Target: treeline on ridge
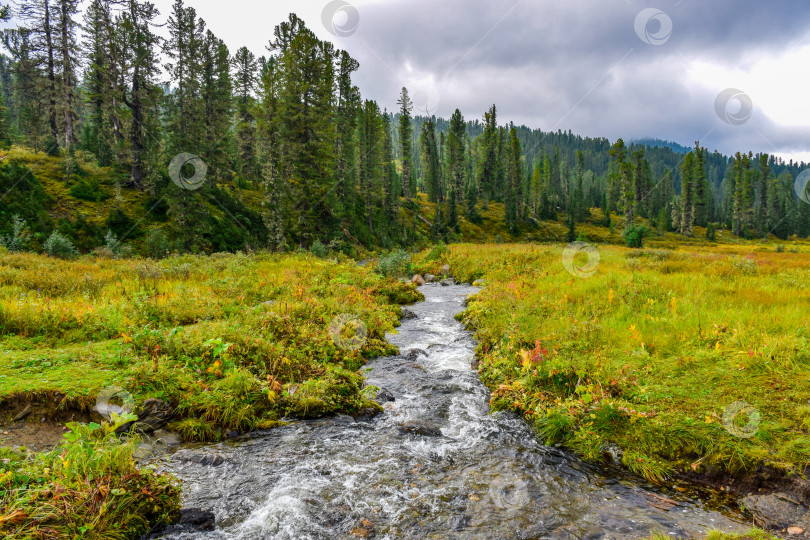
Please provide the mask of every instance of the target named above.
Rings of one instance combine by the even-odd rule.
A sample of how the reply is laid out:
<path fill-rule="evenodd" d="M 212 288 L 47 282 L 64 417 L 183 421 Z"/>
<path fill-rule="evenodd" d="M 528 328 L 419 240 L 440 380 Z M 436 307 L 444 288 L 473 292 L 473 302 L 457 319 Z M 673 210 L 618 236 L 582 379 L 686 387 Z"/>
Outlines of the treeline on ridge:
<path fill-rule="evenodd" d="M 13 11 L 18 27 L 3 32 L 6 55 L 0 56 L 0 143 L 48 153 L 59 166 L 35 176 L 29 165 L 13 158 L 0 165 L 0 235 L 7 247 L 20 248 L 19 234 L 39 245 L 56 229 L 85 251 L 112 241 L 138 241 L 164 234 L 171 249 L 196 252 L 264 248 L 284 250 L 321 244 L 345 251 L 352 245 L 383 248 L 462 239 L 461 219 L 480 224 L 480 213 L 494 203 L 503 204 L 503 219 L 514 238 L 543 220 L 565 220 L 572 235 L 577 223 L 597 219 L 610 226 L 610 212 L 622 214 L 626 226 L 643 217 L 656 229 L 694 235 L 694 226 L 726 228 L 741 237 L 810 235 L 810 209 L 793 193 L 793 180 L 805 165 L 743 152 L 730 158 L 699 146 L 685 154 L 675 144 L 630 144 L 499 123 L 494 105 L 478 120 L 468 121 L 456 110 L 449 120 L 416 115 L 407 89 L 402 88 L 396 112 L 383 110 L 375 101 L 363 98 L 352 77 L 360 66 L 353 57 L 319 38 L 294 14 L 275 28 L 265 56 L 257 57 L 244 46 L 232 54 L 192 8 L 176 0 L 166 22 L 169 39 L 160 38 L 155 28 L 164 22 L 153 4 L 137 0 L 91 0 L 80 14 L 78 0 L 22 0 Z M 208 170 L 200 189 L 182 189 L 170 179 L 168 163 L 182 153 L 201 157 Z M 60 211 L 47 182 L 59 182 L 77 200 L 96 202 L 112 199 L 107 216 L 100 220 L 77 212 Z M 436 206 L 430 222 L 418 213 L 420 193 Z M 121 192 L 140 193 L 138 207 L 121 203 Z M 108 171 L 112 195 L 99 184 L 98 168 Z M 428 237 L 419 232 L 418 222 L 430 224 Z M 187 164 L 183 176 L 196 172 Z"/>

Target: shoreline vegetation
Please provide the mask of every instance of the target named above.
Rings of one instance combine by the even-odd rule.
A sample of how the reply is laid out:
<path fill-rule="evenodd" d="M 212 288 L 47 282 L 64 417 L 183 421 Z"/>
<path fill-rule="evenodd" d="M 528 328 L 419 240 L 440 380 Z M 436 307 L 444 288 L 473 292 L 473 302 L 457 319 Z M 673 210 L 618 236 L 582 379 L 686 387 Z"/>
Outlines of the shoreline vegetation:
<path fill-rule="evenodd" d="M 453 245 L 433 262 L 414 264 L 417 271 L 430 273 L 447 263 L 458 281 L 482 284 L 482 290 L 470 298 L 460 320 L 476 333 L 478 372 L 492 391 L 491 406 L 520 412 L 547 443 L 564 446 L 589 461 L 618 464 L 658 484 L 674 477 L 745 495 L 743 506 L 765 525 L 786 530 L 789 518 L 757 515 L 759 493 L 785 494 L 805 508 L 810 500 L 810 486 L 806 479 L 810 462 L 810 388 L 806 314 L 810 254 L 786 252 L 774 245 L 679 246 L 675 249 L 633 249 L 598 244 L 594 275 L 569 273 L 564 266 L 562 245 Z M 585 268 L 594 263 L 580 252 L 573 268 Z"/>
<path fill-rule="evenodd" d="M 216 254 L 211 256 L 180 256 L 159 261 L 95 259 L 65 261 L 32 254 L 7 254 L 0 256 L 0 410 L 7 427 L 16 416 L 24 425 L 75 413 L 86 420 L 99 419 L 92 411 L 104 389 L 122 389 L 139 411 L 148 401 L 170 411 L 167 428 L 188 441 L 215 441 L 247 431 L 277 427 L 285 416 L 307 418 L 335 414 L 376 414 L 380 408 L 373 400 L 375 387 L 365 387 L 360 370 L 369 358 L 397 353 L 385 340 L 385 332 L 394 331 L 402 314 L 398 305 L 424 299 L 415 286 L 383 275 L 344 257 L 328 261 L 306 253 L 293 255 Z M 55 450 L 32 454 L 20 449 L 3 450 L 0 460 L 0 531 L 4 538 L 137 537 L 155 525 L 177 516 L 180 488 L 171 478 L 134 465 L 137 437 L 116 438 L 115 430 L 137 418 L 133 416 L 108 423 L 68 424 L 69 430 Z M 131 498 L 140 492 L 147 496 L 132 505 Z"/>

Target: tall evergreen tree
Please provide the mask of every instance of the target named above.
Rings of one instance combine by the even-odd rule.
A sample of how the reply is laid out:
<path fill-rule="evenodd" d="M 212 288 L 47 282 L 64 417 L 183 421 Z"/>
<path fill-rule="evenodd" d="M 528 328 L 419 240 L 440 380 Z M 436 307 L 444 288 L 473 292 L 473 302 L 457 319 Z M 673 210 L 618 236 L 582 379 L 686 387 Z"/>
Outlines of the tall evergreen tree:
<path fill-rule="evenodd" d="M 693 228 L 695 216 L 695 182 L 696 184 L 695 172 L 696 158 L 695 153 L 690 152 L 685 157 L 681 167 L 681 194 L 680 198 L 681 206 L 681 214 L 679 222 L 679 232 L 688 237 L 693 236 Z"/>
<path fill-rule="evenodd" d="M 152 3 L 135 0 L 126 0 L 123 11 L 116 21 L 115 35 L 119 43 L 117 48 L 122 52 L 120 72 L 121 87 L 121 100 L 128 110 L 129 126 L 127 141 L 128 145 L 130 166 L 130 176 L 129 185 L 138 189 L 153 188 L 154 179 L 161 160 L 159 115 L 160 99 L 162 93 L 157 81 L 159 73 L 157 54 L 158 37 L 153 31 L 154 21 L 159 13 Z"/>
<path fill-rule="evenodd" d="M 422 161 L 422 180 L 430 201 L 436 203 L 442 202 L 443 197 L 442 190 L 441 165 L 439 154 L 439 147 L 436 138 L 435 123 L 429 119 L 422 124 L 422 129 L 420 137 L 420 142 Z"/>
<path fill-rule="evenodd" d="M 481 161 L 479 169 L 478 185 L 479 193 L 482 199 L 482 205 L 485 210 L 488 209 L 488 203 L 495 198 L 495 188 L 498 166 L 499 133 L 497 125 L 497 113 L 495 105 L 493 105 L 484 115 L 484 129 L 481 139 L 480 147 L 481 151 Z"/>
<path fill-rule="evenodd" d="M 236 136 L 238 148 L 238 170 L 244 179 L 255 179 L 259 173 L 259 165 L 257 159 L 257 147 L 256 124 L 254 113 L 255 105 L 255 93 L 257 89 L 258 77 L 258 63 L 254 54 L 245 47 L 241 47 L 237 51 L 232 60 L 234 72 L 233 80 L 237 115 Z"/>
<path fill-rule="evenodd" d="M 521 155 L 521 149 L 515 128 L 510 128 L 506 159 L 507 163 L 507 180 L 505 198 L 505 213 L 506 225 L 511 235 L 519 235 L 519 225 L 520 213 L 519 209 L 520 197 L 520 184 L 522 180 L 522 174 L 520 161 Z"/>
<path fill-rule="evenodd" d="M 457 207 L 464 187 L 465 169 L 466 127 L 461 111 L 456 109 L 450 120 L 450 126 L 446 143 L 447 150 L 448 218 L 448 228 L 460 233 Z"/>
<path fill-rule="evenodd" d="M 409 96 L 407 88 L 403 87 L 397 102 L 400 106 L 399 115 L 398 133 L 400 145 L 399 148 L 399 156 L 402 168 L 402 185 L 403 195 L 407 198 L 413 197 L 416 193 L 415 182 L 415 178 L 413 174 L 413 160 L 412 156 L 413 152 L 412 143 L 413 134 L 411 113 L 413 108 L 413 104 Z"/>
<path fill-rule="evenodd" d="M 618 187 L 618 205 L 620 210 L 624 213 L 625 219 L 625 228 L 633 224 L 636 200 L 634 190 L 632 166 L 627 160 L 627 151 L 623 139 L 618 139 L 616 143 L 610 148 L 610 156 L 613 157 L 616 167 L 613 177 L 613 183 Z"/>

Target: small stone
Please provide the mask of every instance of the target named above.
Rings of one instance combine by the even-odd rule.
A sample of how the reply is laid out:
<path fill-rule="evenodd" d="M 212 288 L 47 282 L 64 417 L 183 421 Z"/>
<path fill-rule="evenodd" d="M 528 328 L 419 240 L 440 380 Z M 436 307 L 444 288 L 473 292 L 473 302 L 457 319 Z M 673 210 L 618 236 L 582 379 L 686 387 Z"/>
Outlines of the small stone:
<path fill-rule="evenodd" d="M 452 517 L 450 523 L 450 529 L 456 531 L 460 531 L 465 529 L 469 524 L 470 519 L 469 516 L 462 514 Z"/>
<path fill-rule="evenodd" d="M 412 283 L 414 283 L 418 286 L 420 286 L 425 285 L 425 281 L 420 274 L 415 274 L 411 280 Z"/>
<path fill-rule="evenodd" d="M 787 533 L 792 536 L 796 536 L 800 535 L 804 533 L 804 529 L 803 528 L 792 526 L 794 527 L 790 527 L 787 529 Z"/>

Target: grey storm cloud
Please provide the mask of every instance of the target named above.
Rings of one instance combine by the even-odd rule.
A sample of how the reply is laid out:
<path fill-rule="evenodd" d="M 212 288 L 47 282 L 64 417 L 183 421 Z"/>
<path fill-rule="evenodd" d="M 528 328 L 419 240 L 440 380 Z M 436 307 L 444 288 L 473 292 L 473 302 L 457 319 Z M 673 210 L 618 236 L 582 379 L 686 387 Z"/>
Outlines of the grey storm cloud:
<path fill-rule="evenodd" d="M 362 63 L 356 79 L 366 98 L 374 99 L 390 110 L 395 109 L 398 92 L 403 85 L 412 89 L 413 80 L 429 80 L 433 113 L 447 117 L 457 107 L 469 118 L 479 118 L 492 102 L 498 105 L 500 122 L 510 121 L 546 130 L 562 129 L 585 135 L 628 139 L 653 136 L 689 144 L 699 138 L 707 147 L 725 152 L 747 150 L 771 152 L 810 151 L 810 128 L 782 128 L 757 111 L 754 96 L 754 112 L 747 123 L 738 127 L 722 122 L 714 112 L 716 94 L 725 88 L 702 88 L 686 75 L 691 61 L 702 61 L 743 69 L 750 60 L 810 44 L 810 3 L 800 0 L 703 2 L 687 0 L 652 3 L 626 0 L 547 1 L 407 0 L 356 4 L 361 21 L 355 34 L 334 40 Z M 634 21 L 641 10 L 652 7 L 664 12 L 672 23 L 672 31 L 660 46 L 646 43 L 634 31 Z M 661 29 L 651 20 L 646 29 L 653 34 Z"/>

